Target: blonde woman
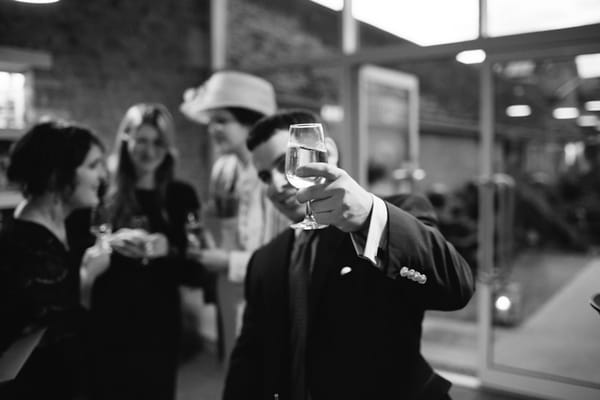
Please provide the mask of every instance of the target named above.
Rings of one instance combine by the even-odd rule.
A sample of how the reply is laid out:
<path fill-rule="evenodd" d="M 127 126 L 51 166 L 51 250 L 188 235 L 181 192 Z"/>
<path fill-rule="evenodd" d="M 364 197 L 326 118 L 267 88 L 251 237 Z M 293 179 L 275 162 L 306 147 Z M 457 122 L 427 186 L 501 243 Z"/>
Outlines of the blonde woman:
<path fill-rule="evenodd" d="M 189 214 L 198 215 L 200 206 L 193 187 L 174 179 L 175 151 L 173 140 L 174 126 L 170 112 L 162 104 L 142 103 L 131 106 L 124 116 L 117 132 L 113 157 L 114 176 L 108 192 L 107 207 L 114 233 L 110 241 L 113 249 L 110 268 L 95 286 L 92 299 L 95 372 L 92 381 L 95 399 L 146 399 L 169 400 L 175 397 L 176 369 L 180 335 L 181 309 L 178 288 L 180 284 L 203 285 L 205 277 L 201 266 L 185 258 L 187 242 L 185 226 Z"/>

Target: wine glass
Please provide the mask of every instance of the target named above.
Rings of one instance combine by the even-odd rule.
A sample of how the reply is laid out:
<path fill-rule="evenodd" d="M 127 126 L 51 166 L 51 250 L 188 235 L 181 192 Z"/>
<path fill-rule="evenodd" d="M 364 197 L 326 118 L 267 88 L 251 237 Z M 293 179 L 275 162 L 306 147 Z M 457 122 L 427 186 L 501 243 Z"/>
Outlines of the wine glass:
<path fill-rule="evenodd" d="M 289 183 L 293 186 L 299 189 L 311 186 L 319 182 L 321 178 L 317 177 L 300 177 L 296 175 L 296 169 L 303 165 L 314 162 L 327 162 L 327 155 L 324 137 L 323 126 L 319 123 L 290 124 L 289 131 L 290 134 L 287 149 L 285 166 L 286 176 Z M 300 228 L 306 230 L 321 229 L 327 227 L 327 225 L 319 224 L 314 217 L 310 205 L 310 200 L 306 203 L 306 210 L 304 219 L 297 223 L 291 225 L 292 228 Z"/>
<path fill-rule="evenodd" d="M 202 234 L 203 226 L 199 218 L 195 212 L 188 212 L 186 215 L 185 228 L 187 240 L 189 245 L 196 248 L 202 248 L 201 239 Z"/>
<path fill-rule="evenodd" d="M 97 206 L 92 212 L 91 220 L 90 231 L 96 238 L 96 243 L 104 247 L 109 246 L 109 239 L 112 232 L 112 225 L 108 216 L 106 209 L 101 206 Z"/>

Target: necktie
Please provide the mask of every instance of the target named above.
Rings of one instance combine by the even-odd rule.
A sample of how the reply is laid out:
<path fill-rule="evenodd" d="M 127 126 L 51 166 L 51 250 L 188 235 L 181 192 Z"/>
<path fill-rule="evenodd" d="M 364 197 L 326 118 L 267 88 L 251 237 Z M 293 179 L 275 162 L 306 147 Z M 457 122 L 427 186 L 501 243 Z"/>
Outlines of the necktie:
<path fill-rule="evenodd" d="M 289 273 L 290 304 L 291 334 L 291 374 L 291 396 L 292 400 L 306 400 L 307 396 L 306 373 L 305 369 L 306 349 L 306 343 L 308 323 L 308 293 L 310 277 L 311 259 L 311 243 L 314 236 L 314 231 L 301 231 L 296 237 L 292 251 Z"/>

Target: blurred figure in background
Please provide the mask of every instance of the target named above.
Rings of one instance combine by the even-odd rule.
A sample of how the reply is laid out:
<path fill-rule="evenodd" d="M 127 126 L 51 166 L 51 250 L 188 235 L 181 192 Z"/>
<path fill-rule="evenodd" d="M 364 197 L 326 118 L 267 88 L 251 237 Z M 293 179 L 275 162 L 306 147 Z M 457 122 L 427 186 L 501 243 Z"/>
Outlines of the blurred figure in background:
<path fill-rule="evenodd" d="M 92 382 L 94 398 L 99 399 L 147 399 L 167 400 L 174 399 L 181 323 L 181 308 L 178 288 L 180 284 L 203 285 L 206 280 L 203 268 L 186 257 L 188 242 L 186 227 L 188 219 L 196 217 L 200 211 L 200 204 L 192 186 L 174 179 L 175 157 L 173 120 L 168 110 L 161 104 L 141 103 L 131 106 L 123 118 L 117 131 L 114 152 L 116 166 L 106 201 L 107 219 L 115 231 L 109 240 L 113 250 L 110 266 L 94 288 L 92 300 L 94 369 Z"/>
<path fill-rule="evenodd" d="M 267 200 L 246 146 L 248 132 L 252 125 L 263 116 L 272 114 L 276 108 L 275 93 L 272 85 L 264 79 L 245 73 L 233 71 L 215 72 L 200 88 L 186 91 L 181 109 L 182 113 L 192 120 L 207 125 L 207 130 L 219 154 L 212 168 L 209 186 L 209 202 L 206 213 L 215 233 L 217 249 L 195 249 L 189 253 L 209 269 L 218 272 L 217 298 L 220 333 L 221 355 L 227 360 L 239 327 L 243 299 L 242 288 L 248 262 L 253 251 L 287 226 L 287 220 L 274 210 Z"/>
<path fill-rule="evenodd" d="M 87 249 L 82 259 L 73 255 L 67 244 L 65 220 L 74 210 L 95 206 L 99 203 L 98 190 L 106 175 L 104 164 L 104 146 L 96 136 L 86 128 L 55 122 L 45 122 L 36 125 L 17 141 L 11 152 L 7 173 L 9 180 L 20 187 L 25 200 L 19 204 L 14 214 L 14 219 L 5 223 L 0 234 L 0 252 L 2 259 L 0 265 L 0 355 L 16 340 L 28 336 L 34 349 L 15 379 L 0 388 L 0 396 L 3 400 L 16 399 L 78 399 L 84 396 L 87 364 L 85 341 L 85 314 L 81 304 L 87 304 L 89 291 L 97 277 L 109 267 L 110 247 L 99 244 Z"/>

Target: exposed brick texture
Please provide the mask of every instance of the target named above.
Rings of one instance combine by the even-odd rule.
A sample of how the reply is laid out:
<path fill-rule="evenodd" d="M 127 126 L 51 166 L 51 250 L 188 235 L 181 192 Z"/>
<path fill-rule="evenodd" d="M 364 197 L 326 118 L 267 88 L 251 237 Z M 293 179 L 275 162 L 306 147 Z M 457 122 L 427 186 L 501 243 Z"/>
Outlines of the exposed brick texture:
<path fill-rule="evenodd" d="M 199 84 L 209 74 L 208 34 L 209 2 L 190 0 L 95 0 L 91 1 L 63 0 L 57 4 L 35 5 L 6 1 L 0 2 L 0 45 L 47 52 L 53 57 L 53 64 L 51 70 L 34 70 L 34 120 L 46 113 L 76 120 L 93 128 L 101 135 L 108 147 L 112 147 L 115 131 L 124 112 L 131 104 L 143 101 L 161 102 L 171 110 L 175 119 L 180 157 L 178 175 L 196 186 L 203 198 L 210 158 L 210 146 L 202 128 L 186 120 L 178 109 L 184 89 Z"/>

